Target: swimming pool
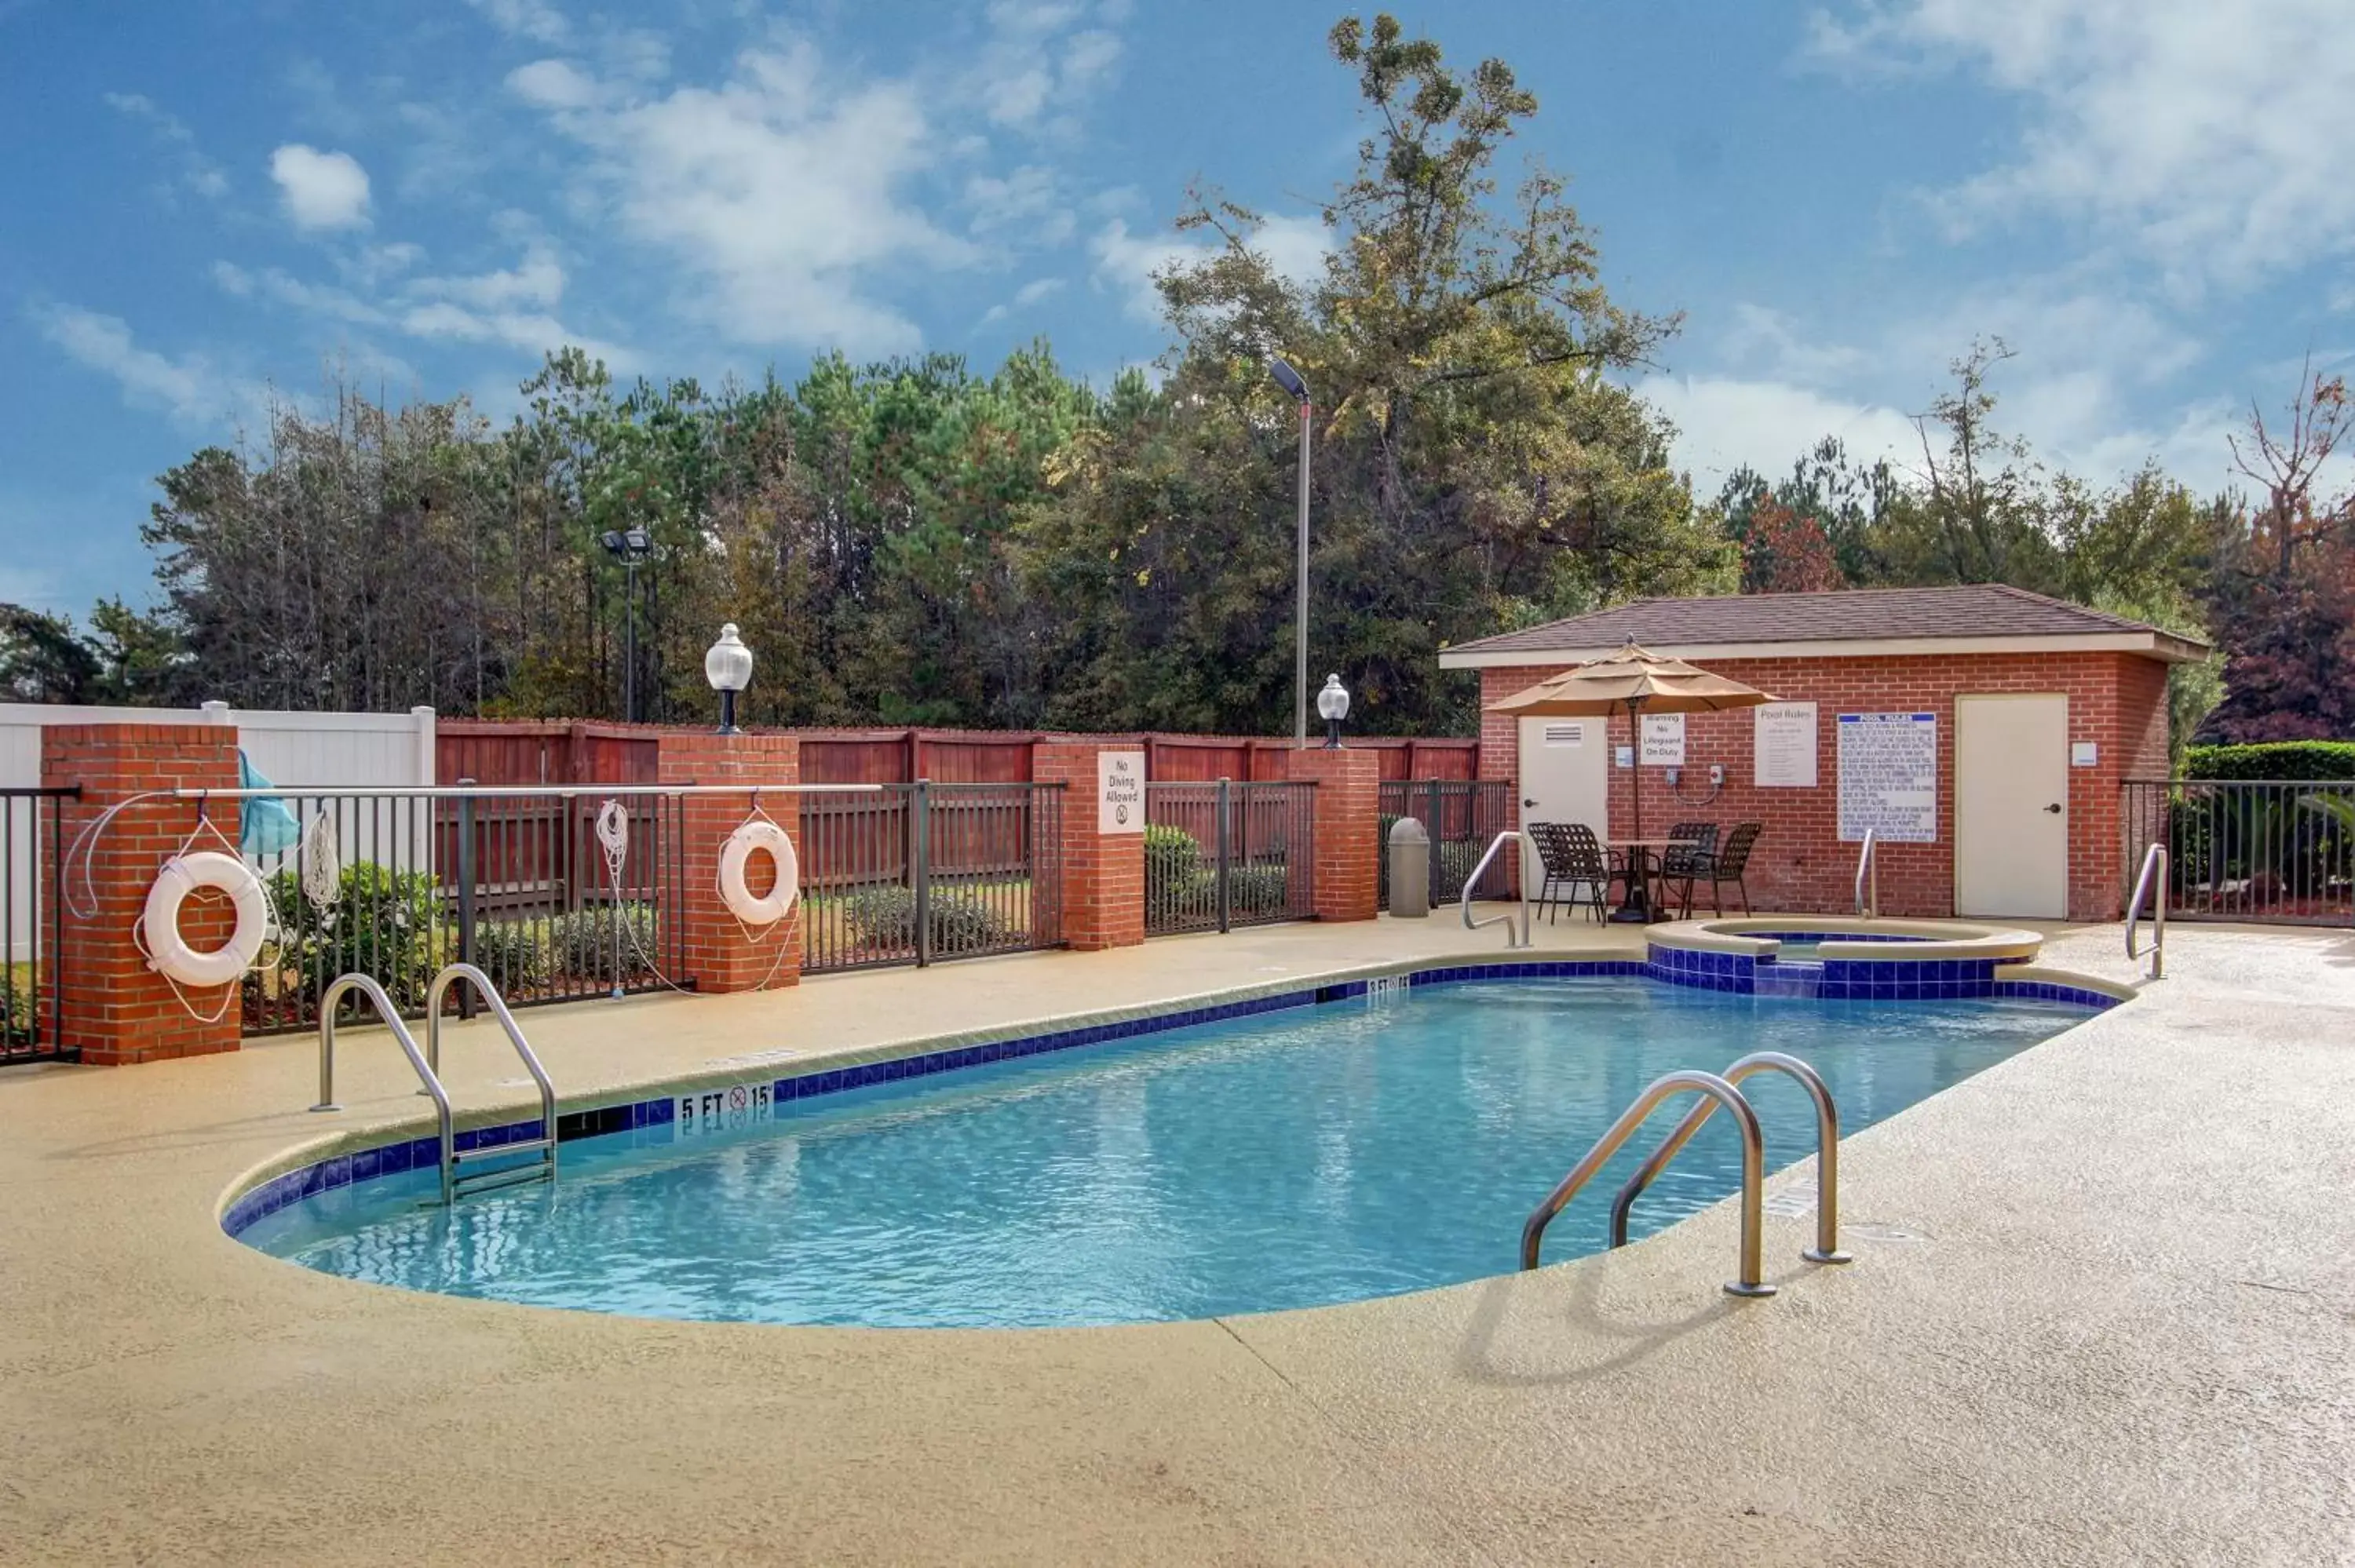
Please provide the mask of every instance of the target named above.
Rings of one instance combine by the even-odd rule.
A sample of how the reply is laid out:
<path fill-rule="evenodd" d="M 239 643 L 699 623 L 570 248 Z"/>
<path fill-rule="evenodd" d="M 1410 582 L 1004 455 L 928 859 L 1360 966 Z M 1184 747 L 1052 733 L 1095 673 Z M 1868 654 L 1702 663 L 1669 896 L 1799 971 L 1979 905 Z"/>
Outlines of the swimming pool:
<path fill-rule="evenodd" d="M 2083 1009 L 2010 1000 L 1800 1003 L 1614 978 L 1422 985 L 1392 998 L 1305 1007 L 699 1118 L 566 1142 L 560 1182 L 438 1206 L 431 1169 L 358 1181 L 300 1200 L 242 1226 L 240 1240 L 304 1266 L 384 1285 L 548 1306 L 666 1318 L 906 1327 L 1105 1324 L 1308 1307 L 1438 1286 L 1511 1270 L 1527 1213 L 1651 1078 L 1679 1065 L 1718 1070 L 1748 1050 L 1782 1049 L 1808 1060 L 1831 1086 L 1849 1132 L 1874 1123 L 2083 1019 Z M 1727 1118 L 1715 1118 L 1636 1207 L 1638 1235 L 1714 1202 L 1737 1186 L 1739 1149 Z M 1548 1260 L 1602 1247 L 1611 1190 L 1689 1102 L 1678 1101 L 1552 1226 Z M 1771 1075 L 1746 1084 L 1764 1127 L 1770 1170 L 1812 1151 L 1812 1111 L 1796 1085 Z M 1804 1225 L 1776 1222 L 1769 1249 L 1804 1245 Z"/>

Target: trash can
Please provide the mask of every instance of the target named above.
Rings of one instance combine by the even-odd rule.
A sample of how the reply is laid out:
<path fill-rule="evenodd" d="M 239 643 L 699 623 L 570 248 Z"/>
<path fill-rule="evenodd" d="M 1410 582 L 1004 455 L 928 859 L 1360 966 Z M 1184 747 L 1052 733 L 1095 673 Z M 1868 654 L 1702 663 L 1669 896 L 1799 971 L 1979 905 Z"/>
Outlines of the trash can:
<path fill-rule="evenodd" d="M 1390 874 L 1390 913 L 1396 918 L 1424 918 L 1430 914 L 1431 848 L 1428 834 L 1420 821 L 1407 816 L 1397 821 L 1390 832 L 1387 848 Z"/>

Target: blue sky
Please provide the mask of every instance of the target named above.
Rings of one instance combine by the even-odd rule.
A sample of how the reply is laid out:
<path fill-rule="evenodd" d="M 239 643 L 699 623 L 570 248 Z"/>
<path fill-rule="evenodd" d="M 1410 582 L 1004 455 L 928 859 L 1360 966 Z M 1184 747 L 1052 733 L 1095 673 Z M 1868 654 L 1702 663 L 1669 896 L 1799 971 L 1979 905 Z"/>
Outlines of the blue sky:
<path fill-rule="evenodd" d="M 121 13 L 66 0 L 0 0 L 0 596 L 80 613 L 98 593 L 148 594 L 148 558 L 135 538 L 159 471 L 254 422 L 271 396 L 314 397 L 335 362 L 390 397 L 468 395 L 503 417 L 546 345 L 582 343 L 629 373 L 794 375 L 814 350 L 961 352 L 982 369 L 1035 334 L 1098 380 L 1161 351 L 1147 276 L 1180 247 L 1167 223 L 1197 175 L 1273 214 L 1269 248 L 1295 269 L 1319 254 L 1314 203 L 1349 170 L 1359 135 L 1351 82 L 1323 51 L 1337 7 L 1232 0 L 1059 0 L 777 5 L 671 0 L 602 11 L 571 0 L 418 0 L 404 7 L 200 0 Z M 2227 478 L 2225 435 L 2253 397 L 2282 402 L 2301 359 L 2355 361 L 2355 36 L 2339 0 L 1840 0 L 1828 5 L 1668 0 L 1647 5 L 1458 0 L 1396 8 L 1462 63 L 1499 53 L 1541 100 L 1529 147 L 1568 173 L 1621 301 L 1687 319 L 1642 387 L 1680 427 L 1678 455 L 1705 495 L 1740 461 L 1778 470 L 1823 432 L 1902 455 L 1946 362 L 1980 333 L 2009 338 L 2003 418 L 2052 459 L 2104 481 L 2152 456 L 2203 489 Z"/>

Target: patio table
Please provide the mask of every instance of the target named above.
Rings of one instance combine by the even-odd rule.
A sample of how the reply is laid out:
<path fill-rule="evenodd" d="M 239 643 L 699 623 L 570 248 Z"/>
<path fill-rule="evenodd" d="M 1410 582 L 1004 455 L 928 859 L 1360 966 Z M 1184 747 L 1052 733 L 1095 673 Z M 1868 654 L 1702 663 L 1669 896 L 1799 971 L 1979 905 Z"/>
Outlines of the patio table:
<path fill-rule="evenodd" d="M 1627 923 L 1648 922 L 1652 917 L 1653 902 L 1649 895 L 1654 874 L 1652 866 L 1653 852 L 1666 849 L 1678 841 L 1666 837 L 1614 838 L 1604 841 L 1608 849 L 1624 852 L 1626 874 L 1623 879 L 1623 903 L 1608 917 L 1614 922 Z"/>

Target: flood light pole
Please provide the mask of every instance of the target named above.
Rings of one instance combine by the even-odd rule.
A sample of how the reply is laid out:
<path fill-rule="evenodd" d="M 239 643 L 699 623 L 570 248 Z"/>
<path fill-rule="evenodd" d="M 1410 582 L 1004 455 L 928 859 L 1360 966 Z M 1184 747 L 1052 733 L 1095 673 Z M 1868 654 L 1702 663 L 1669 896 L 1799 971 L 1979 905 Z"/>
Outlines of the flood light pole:
<path fill-rule="evenodd" d="M 1300 374 L 1281 358 L 1271 355 L 1267 361 L 1270 374 L 1282 388 L 1295 399 L 1299 407 L 1295 685 L 1295 747 L 1306 747 L 1308 697 L 1308 620 L 1310 451 L 1311 397 L 1307 385 Z"/>
<path fill-rule="evenodd" d="M 624 600 L 625 619 L 624 689 L 624 723 L 636 723 L 637 717 L 635 696 L 637 668 L 635 608 L 635 581 L 638 568 L 650 551 L 651 537 L 644 528 L 634 526 L 624 531 L 607 531 L 600 537 L 602 546 L 623 563 L 625 573 Z"/>

